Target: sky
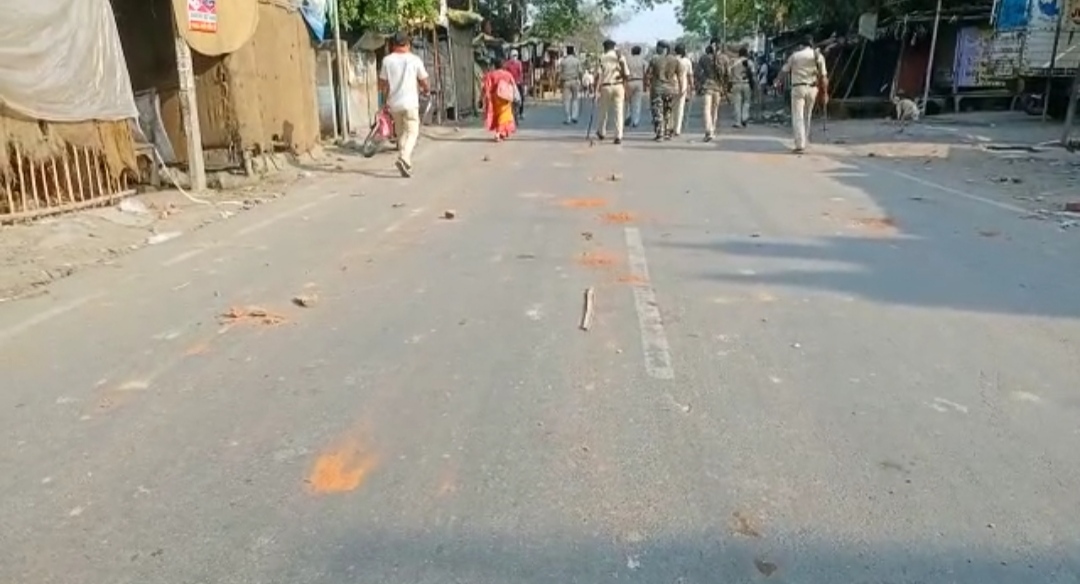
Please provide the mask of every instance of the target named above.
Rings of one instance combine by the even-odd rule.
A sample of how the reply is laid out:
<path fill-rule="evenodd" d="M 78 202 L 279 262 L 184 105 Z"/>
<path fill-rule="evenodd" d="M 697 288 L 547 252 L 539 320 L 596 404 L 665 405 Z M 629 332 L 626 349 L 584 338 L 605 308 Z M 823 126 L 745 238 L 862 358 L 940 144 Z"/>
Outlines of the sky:
<path fill-rule="evenodd" d="M 675 11 L 675 3 L 663 3 L 651 10 L 636 13 L 628 22 L 612 31 L 613 40 L 617 42 L 633 42 L 652 43 L 659 39 L 673 40 L 683 34 L 683 30 L 676 20 Z"/>

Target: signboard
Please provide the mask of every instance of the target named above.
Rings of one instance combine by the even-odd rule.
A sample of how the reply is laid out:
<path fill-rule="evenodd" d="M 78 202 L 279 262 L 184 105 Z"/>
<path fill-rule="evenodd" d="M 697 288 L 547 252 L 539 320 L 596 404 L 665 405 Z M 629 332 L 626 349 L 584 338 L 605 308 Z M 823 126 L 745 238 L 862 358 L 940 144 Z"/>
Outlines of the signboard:
<path fill-rule="evenodd" d="M 187 6 L 189 30 L 208 33 L 216 33 L 218 29 L 218 18 L 216 4 L 216 0 L 187 0 Z"/>
<path fill-rule="evenodd" d="M 993 45 L 995 38 L 994 30 L 986 29 L 975 26 L 960 28 L 957 35 L 957 42 L 955 52 L 954 71 L 956 86 L 961 88 L 993 87 L 1001 84 L 994 76 L 992 57 Z"/>

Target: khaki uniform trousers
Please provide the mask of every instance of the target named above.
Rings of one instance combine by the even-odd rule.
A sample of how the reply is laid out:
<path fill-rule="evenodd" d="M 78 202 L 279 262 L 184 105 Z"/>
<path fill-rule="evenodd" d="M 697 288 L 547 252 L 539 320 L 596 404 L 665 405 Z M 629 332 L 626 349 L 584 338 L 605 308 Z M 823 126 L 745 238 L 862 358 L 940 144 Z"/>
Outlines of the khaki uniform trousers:
<path fill-rule="evenodd" d="M 412 167 L 412 155 L 418 139 L 420 127 L 420 116 L 417 108 L 410 108 L 402 110 L 393 111 L 392 116 L 398 137 L 399 158 L 408 166 Z"/>
<path fill-rule="evenodd" d="M 793 137 L 795 150 L 804 150 L 808 144 L 808 134 L 818 90 L 816 86 L 808 85 L 796 85 L 791 88 L 791 102 Z"/>
<path fill-rule="evenodd" d="M 717 125 L 718 115 L 723 95 L 721 91 L 717 89 L 710 89 L 704 91 L 702 95 L 703 109 L 703 114 L 706 136 L 715 136 Z"/>
<path fill-rule="evenodd" d="M 610 116 L 614 116 L 615 132 L 615 138 L 621 140 L 623 136 L 625 120 L 624 114 L 625 100 L 625 86 L 620 83 L 601 86 L 599 98 L 600 116 L 598 124 L 598 130 L 601 135 L 606 135 Z"/>
<path fill-rule="evenodd" d="M 570 122 L 576 122 L 579 116 L 581 85 L 580 81 L 565 81 L 562 85 L 562 98 L 565 115 L 565 121 Z"/>

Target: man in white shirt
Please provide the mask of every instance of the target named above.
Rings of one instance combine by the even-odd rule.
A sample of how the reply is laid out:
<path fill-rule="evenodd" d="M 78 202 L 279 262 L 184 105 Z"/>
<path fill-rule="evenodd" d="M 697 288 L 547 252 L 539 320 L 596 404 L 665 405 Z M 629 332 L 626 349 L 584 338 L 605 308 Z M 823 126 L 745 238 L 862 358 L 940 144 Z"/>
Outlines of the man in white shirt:
<path fill-rule="evenodd" d="M 674 118 L 674 123 L 673 136 L 679 136 L 682 130 L 688 103 L 694 91 L 693 66 L 692 61 L 688 58 L 685 46 L 681 44 L 676 44 L 674 51 L 678 59 L 679 65 L 678 74 L 681 81 L 680 85 L 683 89 L 682 94 L 676 97 L 673 114 Z"/>
<path fill-rule="evenodd" d="M 825 60 L 822 54 L 814 46 L 813 37 L 808 36 L 802 40 L 800 49 L 790 55 L 777 78 L 777 84 L 781 84 L 784 74 L 790 73 L 791 81 L 791 94 L 792 122 L 794 138 L 794 152 L 800 154 L 805 151 L 808 141 L 808 131 L 816 99 L 820 96 L 824 108 L 828 106 L 828 80 Z"/>
<path fill-rule="evenodd" d="M 411 42 L 409 37 L 400 32 L 394 35 L 392 42 L 393 50 L 383 60 L 379 76 L 379 89 L 383 102 L 393 117 L 395 128 L 398 135 L 399 157 L 394 164 L 404 178 L 412 176 L 412 156 L 419 134 L 420 123 L 419 100 L 421 90 L 426 96 L 430 91 L 428 80 L 429 76 L 422 60 L 411 52 Z"/>
<path fill-rule="evenodd" d="M 573 46 L 566 46 L 566 54 L 560 61 L 558 66 L 559 80 L 565 115 L 564 124 L 577 124 L 580 106 L 580 94 L 582 90 L 583 68 L 581 63 L 576 54 Z"/>

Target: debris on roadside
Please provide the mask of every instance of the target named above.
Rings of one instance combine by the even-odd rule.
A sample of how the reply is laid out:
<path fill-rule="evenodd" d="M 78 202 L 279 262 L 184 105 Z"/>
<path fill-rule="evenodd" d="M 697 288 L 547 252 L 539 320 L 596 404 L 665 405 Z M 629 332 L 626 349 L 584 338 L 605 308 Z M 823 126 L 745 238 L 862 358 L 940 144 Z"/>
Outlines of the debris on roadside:
<path fill-rule="evenodd" d="M 611 182 L 617 182 L 621 180 L 622 180 L 622 174 L 612 173 L 607 179 Z"/>
<path fill-rule="evenodd" d="M 176 238 L 182 235 L 182 232 L 178 231 L 173 231 L 171 232 L 165 232 L 152 235 L 146 239 L 145 243 L 148 245 L 156 245 Z"/>
<path fill-rule="evenodd" d="M 118 207 L 121 212 L 137 215 L 144 215 L 149 214 L 149 208 L 141 201 L 134 198 L 126 198 L 121 200 Z"/>
<path fill-rule="evenodd" d="M 978 235 L 989 238 L 996 237 L 1002 233 L 1000 231 L 991 229 L 982 229 L 977 231 Z"/>
<path fill-rule="evenodd" d="M 446 220 L 450 220 L 455 219 L 457 215 L 455 210 L 449 209 L 443 212 L 442 218 Z"/>
<path fill-rule="evenodd" d="M 592 321 L 594 306 L 594 289 L 590 287 L 585 290 L 584 297 L 584 301 L 582 318 L 580 324 L 580 330 L 587 331 L 590 329 Z"/>
<path fill-rule="evenodd" d="M 768 578 L 776 572 L 779 568 L 776 564 L 759 558 L 754 560 L 754 564 L 757 570 L 766 578 Z"/>
<path fill-rule="evenodd" d="M 406 204 L 404 203 L 394 203 L 390 206 L 392 206 L 392 208 L 401 208 L 406 206 Z"/>
<path fill-rule="evenodd" d="M 594 236 L 592 232 L 585 231 L 587 232 L 582 232 L 581 235 L 586 241 L 590 241 L 592 240 Z"/>
<path fill-rule="evenodd" d="M 228 324 L 250 321 L 269 326 L 279 325 L 287 320 L 284 317 L 259 307 L 234 307 L 219 316 L 221 322 Z"/>
<path fill-rule="evenodd" d="M 294 305 L 305 308 L 309 308 L 315 305 L 318 301 L 318 296 L 315 294 L 303 294 L 293 297 L 292 302 Z"/>
<path fill-rule="evenodd" d="M 991 178 L 991 182 L 1004 183 L 1020 184 L 1024 181 L 1021 177 L 1013 176 L 997 176 Z"/>
<path fill-rule="evenodd" d="M 490 161 L 490 157 L 488 155 L 484 155 L 481 160 L 484 162 L 488 162 Z"/>

